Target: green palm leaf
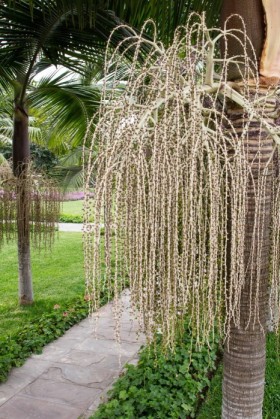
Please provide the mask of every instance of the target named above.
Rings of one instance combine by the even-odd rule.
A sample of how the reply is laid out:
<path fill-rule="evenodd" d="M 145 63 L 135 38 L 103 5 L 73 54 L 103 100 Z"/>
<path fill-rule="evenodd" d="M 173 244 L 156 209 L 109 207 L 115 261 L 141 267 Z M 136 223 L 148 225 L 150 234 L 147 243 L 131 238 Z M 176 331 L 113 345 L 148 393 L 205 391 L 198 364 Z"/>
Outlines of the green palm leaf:
<path fill-rule="evenodd" d="M 42 79 L 32 87 L 28 96 L 29 106 L 38 109 L 42 113 L 49 116 L 48 122 L 52 129 L 49 135 L 48 142 L 49 147 L 54 150 L 60 148 L 63 143 L 67 142 L 69 148 L 82 144 L 86 129 L 89 121 L 93 114 L 97 111 L 100 100 L 100 90 L 96 87 L 83 85 L 79 79 L 73 79 L 73 73 L 66 72 L 59 75 L 55 73 Z"/>

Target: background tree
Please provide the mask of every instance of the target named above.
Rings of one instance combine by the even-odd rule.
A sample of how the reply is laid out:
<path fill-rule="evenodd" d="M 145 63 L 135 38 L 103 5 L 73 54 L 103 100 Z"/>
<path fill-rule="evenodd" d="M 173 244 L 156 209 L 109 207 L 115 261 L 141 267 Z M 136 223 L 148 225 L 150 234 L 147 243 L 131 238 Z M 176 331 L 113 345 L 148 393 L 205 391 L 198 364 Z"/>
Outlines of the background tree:
<path fill-rule="evenodd" d="M 39 90 L 34 89 L 33 80 L 36 75 L 53 64 L 60 64 L 75 71 L 83 73 L 84 61 L 96 61 L 104 49 L 104 43 L 108 38 L 112 29 L 120 22 L 113 13 L 95 9 L 87 2 L 41 1 L 32 1 L 32 8 L 29 1 L 1 2 L 0 9 L 0 79 L 1 89 L 13 89 L 14 103 L 13 142 L 13 173 L 16 179 L 21 179 L 17 195 L 20 196 L 17 216 L 19 271 L 19 300 L 21 304 L 30 304 L 33 300 L 30 260 L 30 232 L 29 219 L 30 215 L 25 204 L 28 200 L 28 195 L 25 190 L 25 181 L 30 159 L 30 145 L 28 129 L 29 123 L 28 109 L 33 95 L 33 100 L 44 101 L 43 96 L 39 96 Z M 73 113 L 78 109 L 73 103 L 70 90 L 65 87 L 58 92 L 50 81 L 47 86 L 40 85 L 42 91 L 47 91 L 49 103 L 53 101 L 52 105 L 60 101 L 60 105 L 68 105 L 60 108 L 59 119 L 63 124 L 67 123 L 73 126 Z M 112 39 L 113 43 L 119 41 L 120 37 L 129 33 L 127 29 L 123 28 Z M 94 96 L 89 100 L 94 101 Z"/>

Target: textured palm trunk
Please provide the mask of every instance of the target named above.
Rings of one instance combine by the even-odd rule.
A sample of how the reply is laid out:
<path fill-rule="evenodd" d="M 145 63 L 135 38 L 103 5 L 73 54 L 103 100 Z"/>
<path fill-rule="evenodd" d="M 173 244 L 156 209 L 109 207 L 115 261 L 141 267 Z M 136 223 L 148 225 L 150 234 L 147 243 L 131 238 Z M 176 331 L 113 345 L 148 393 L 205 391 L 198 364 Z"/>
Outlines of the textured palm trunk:
<path fill-rule="evenodd" d="M 245 146 L 248 163 L 252 168 L 252 178 L 249 182 L 246 196 L 247 204 L 245 247 L 244 260 L 247 267 L 244 287 L 242 291 L 240 309 L 240 326 L 236 327 L 232 323 L 230 337 L 225 346 L 224 361 L 223 396 L 222 418 L 226 419 L 247 418 L 262 418 L 262 409 L 264 390 L 266 341 L 265 336 L 268 308 L 268 290 L 270 238 L 271 213 L 273 170 L 273 140 L 261 126 L 257 120 L 251 122 Z M 233 109 L 228 112 L 232 123 L 236 130 L 242 127 L 244 120 L 244 113 L 242 109 Z M 256 190 L 262 181 L 264 188 L 259 207 L 257 203 Z M 267 116 L 274 111 L 276 101 L 267 104 Z M 255 220 L 256 210 L 258 211 L 257 226 Z M 258 309 L 255 313 L 255 303 Z"/>
<path fill-rule="evenodd" d="M 224 363 L 223 400 L 222 415 L 223 419 L 248 418 L 262 418 L 262 409 L 264 392 L 266 343 L 265 334 L 268 310 L 269 288 L 268 284 L 270 249 L 270 237 L 273 167 L 271 156 L 273 148 L 273 141 L 256 120 L 252 121 L 246 141 L 247 156 L 248 162 L 252 167 L 254 181 L 257 186 L 262 180 L 266 166 L 269 162 L 266 178 L 265 187 L 258 217 L 258 231 L 254 233 L 254 219 L 257 209 L 257 205 L 253 182 L 249 182 L 246 198 L 247 202 L 245 249 L 244 260 L 248 266 L 244 286 L 242 290 L 240 312 L 240 327 L 231 326 L 231 333 L 229 341 L 225 344 Z M 264 85 L 277 82 L 280 75 L 280 47 L 278 34 L 280 17 L 278 0 L 224 0 L 221 15 L 222 26 L 228 17 L 233 14 L 241 15 L 246 26 L 246 31 L 251 40 L 260 65 L 260 72 Z M 234 108 L 229 111 L 229 117 L 237 130 L 242 126 L 245 116 L 242 109 Z M 241 53 L 241 44 L 232 38 L 228 44 L 227 55 L 233 57 Z M 274 122 L 275 114 L 274 109 L 277 105 L 276 99 L 266 105 L 266 113 L 270 123 Z M 228 22 L 227 28 L 238 29 L 243 29 L 243 23 L 236 16 Z M 230 72 L 229 77 L 237 80 L 244 69 L 241 65 L 238 72 L 235 66 Z M 254 314 L 254 304 L 251 299 L 256 299 L 258 307 L 258 319 Z M 254 59 L 252 52 L 248 51 L 249 56 Z M 263 87 L 263 94 L 267 93 Z M 239 36 L 242 39 L 241 32 Z"/>
<path fill-rule="evenodd" d="M 33 301 L 33 292 L 31 270 L 30 247 L 30 236 L 29 213 L 29 202 L 28 187 L 26 177 L 26 172 L 28 168 L 28 164 L 30 159 L 30 152 L 28 132 L 28 116 L 23 107 L 17 106 L 15 110 L 14 121 L 13 148 L 13 169 L 14 175 L 18 178 L 17 193 L 18 198 L 17 213 L 18 248 L 18 260 L 19 282 L 19 304 L 31 304 Z"/>

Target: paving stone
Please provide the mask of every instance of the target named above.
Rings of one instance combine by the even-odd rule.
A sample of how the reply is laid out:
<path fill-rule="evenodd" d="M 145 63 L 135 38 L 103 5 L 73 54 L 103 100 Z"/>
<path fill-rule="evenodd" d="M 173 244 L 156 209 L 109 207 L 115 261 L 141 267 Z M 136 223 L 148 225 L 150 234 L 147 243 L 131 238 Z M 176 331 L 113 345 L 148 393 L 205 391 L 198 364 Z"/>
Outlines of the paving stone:
<path fill-rule="evenodd" d="M 65 336 L 61 336 L 63 337 L 59 338 L 54 342 L 49 344 L 48 347 L 52 350 L 53 347 L 56 351 L 57 348 L 62 349 L 66 352 L 68 351 L 69 352 L 70 350 L 75 348 L 75 346 L 77 346 L 81 340 L 78 337 L 74 338 L 69 338 Z"/>
<path fill-rule="evenodd" d="M 108 308 L 106 306 L 106 311 L 95 313 L 92 314 L 90 318 L 93 323 L 95 319 L 101 320 L 102 319 L 108 319 L 114 324 L 116 320 L 115 321 L 116 318 L 112 307 Z M 122 308 L 120 312 L 118 317 L 120 323 L 133 322 L 134 322 L 138 323 L 137 318 L 134 314 L 134 313 Z"/>
<path fill-rule="evenodd" d="M 36 399 L 32 399 L 28 397 L 20 396 L 16 396 L 3 406 L 2 405 L 0 412 L 0 419 L 77 419 L 80 414 L 80 409 L 71 407 L 72 406 L 58 404 L 50 402 L 43 400 Z"/>
<path fill-rule="evenodd" d="M 54 342 L 44 347 L 42 354 L 36 354 L 32 355 L 30 359 L 36 360 L 55 361 L 68 354 L 72 349 L 71 347 L 65 347 L 65 348 L 57 346 Z"/>
<path fill-rule="evenodd" d="M 99 317 L 101 318 L 96 318 L 94 322 L 93 321 L 91 325 L 93 333 L 99 332 L 108 331 L 114 338 L 114 332 L 116 328 L 116 323 L 115 319 L 106 317 Z M 137 333 L 139 330 L 139 325 L 137 321 L 135 320 L 131 320 L 129 317 L 128 319 L 122 320 L 122 318 L 119 322 L 119 325 L 120 331 L 124 333 L 129 332 L 133 332 Z"/>
<path fill-rule="evenodd" d="M 36 378 L 44 372 L 51 365 L 51 361 L 46 360 L 39 357 L 35 359 L 29 358 L 24 364 L 24 365 L 18 368 L 14 368 L 11 372 L 10 374 L 10 378 L 11 378 L 15 375 L 17 377 L 20 374 L 25 376 L 26 377 L 30 377 L 30 381 L 33 381 L 34 378 Z M 18 379 L 17 378 L 14 380 L 16 381 Z"/>
<path fill-rule="evenodd" d="M 79 327 L 86 328 L 90 328 L 92 324 L 92 320 L 90 315 L 89 317 L 88 317 L 80 322 L 79 325 Z"/>
<path fill-rule="evenodd" d="M 18 395 L 30 396 L 30 403 L 32 403 L 34 399 L 38 399 L 47 401 L 55 403 L 64 404 L 74 407 L 79 408 L 86 409 L 90 403 L 92 399 L 100 393 L 100 389 L 90 388 L 72 383 L 58 382 L 51 380 L 47 380 L 39 378 L 23 389 Z"/>
<path fill-rule="evenodd" d="M 0 407 L 5 403 L 12 397 L 16 394 L 15 388 L 14 387 L 7 384 L 3 385 L 1 385 L 0 390 Z M 20 388 L 17 390 L 19 391 L 22 389 Z"/>
<path fill-rule="evenodd" d="M 57 359 L 58 360 L 62 363 L 74 364 L 87 367 L 85 366 L 90 366 L 95 364 L 99 364 L 107 357 L 103 354 L 91 353 L 93 352 L 89 351 L 71 350 L 68 354 L 64 355 Z"/>
<path fill-rule="evenodd" d="M 114 360 L 114 364 L 103 365 L 103 367 L 98 365 L 88 366 L 90 367 L 84 367 L 76 365 L 57 363 L 53 366 L 48 369 L 45 373 L 41 375 L 41 378 L 47 380 L 51 380 L 56 382 L 77 384 L 83 386 L 91 388 L 96 388 L 103 389 L 107 387 L 115 378 L 117 378 L 121 369 L 121 366 L 117 364 L 116 360 Z"/>
<path fill-rule="evenodd" d="M 16 394 L 25 387 L 32 382 L 45 371 L 46 371 L 51 364 L 50 362 L 41 360 L 33 359 L 28 359 L 22 367 L 17 368 L 13 368 L 9 375 L 7 382 L 0 384 L 0 406 L 2 405 L 14 395 Z"/>
<path fill-rule="evenodd" d="M 92 328 L 90 327 L 84 328 L 86 327 L 80 327 L 79 325 L 75 325 L 64 334 L 63 339 L 80 339 L 78 340 L 84 339 L 88 337 L 92 334 Z"/>
<path fill-rule="evenodd" d="M 145 337 L 144 335 L 132 330 L 124 330 L 121 326 L 120 331 L 120 338 L 121 342 L 125 342 L 138 343 L 139 341 L 139 344 L 145 343 Z M 96 338 L 98 339 L 105 338 L 103 339 L 115 340 L 115 332 L 114 328 L 104 328 L 98 327 L 95 333 Z"/>
<path fill-rule="evenodd" d="M 106 355 L 102 353 L 94 353 L 91 351 L 87 351 L 73 350 L 66 356 L 61 358 L 60 361 L 62 363 L 82 366 L 83 367 L 91 366 L 103 367 L 110 369 L 119 369 L 121 365 L 126 364 L 124 363 L 130 362 L 131 357 L 114 355 Z"/>
<path fill-rule="evenodd" d="M 134 311 L 131 307 L 129 303 L 129 296 L 125 296 L 120 299 L 119 305 L 120 303 L 120 321 L 124 321 L 133 320 L 137 322 L 137 316 Z M 109 302 L 109 303 L 99 309 L 98 312 L 94 313 L 91 314 L 91 318 L 99 318 L 99 319 L 103 318 L 107 318 L 114 319 L 114 302 Z"/>
<path fill-rule="evenodd" d="M 108 355 L 124 355 L 130 357 L 134 356 L 135 353 L 139 350 L 140 344 L 138 343 L 133 343 L 123 342 L 120 344 L 112 340 L 106 339 L 96 339 L 88 338 L 76 347 L 76 349 L 81 350 L 90 350 L 95 353 L 102 353 Z"/>

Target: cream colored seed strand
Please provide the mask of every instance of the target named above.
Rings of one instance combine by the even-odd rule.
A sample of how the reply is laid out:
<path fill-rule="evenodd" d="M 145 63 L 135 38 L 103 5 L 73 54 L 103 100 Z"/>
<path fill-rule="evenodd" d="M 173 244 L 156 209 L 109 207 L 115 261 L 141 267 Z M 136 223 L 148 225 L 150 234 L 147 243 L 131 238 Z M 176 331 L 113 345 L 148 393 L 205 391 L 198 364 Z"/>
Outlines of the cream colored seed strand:
<path fill-rule="evenodd" d="M 263 250 L 262 226 L 269 167 L 260 170 L 258 155 L 250 167 L 247 162 L 247 146 L 249 131 L 254 124 L 262 123 L 258 138 L 258 151 L 262 151 L 262 132 L 274 129 L 275 104 L 268 93 L 260 88 L 258 77 L 253 71 L 258 64 L 249 60 L 245 47 L 252 48 L 244 32 L 244 56 L 238 58 L 236 65 L 246 69 L 233 100 L 242 101 L 244 110 L 237 106 L 228 106 L 231 86 L 226 77 L 230 60 L 215 56 L 215 44 L 232 36 L 236 37 L 239 33 L 213 29 L 213 39 L 203 20 L 196 17 L 196 21 L 177 31 L 172 45 L 166 50 L 154 41 L 148 41 L 149 53 L 139 67 L 138 60 L 142 45 L 146 42 L 142 35 L 133 34 L 132 44 L 125 43 L 126 51 L 133 47 L 134 56 L 125 90 L 120 92 L 112 87 L 118 87 L 119 81 L 116 77 L 109 87 L 105 82 L 98 124 L 92 137 L 92 150 L 98 145 L 99 151 L 97 158 L 91 157 L 85 169 L 86 192 L 84 245 L 85 249 L 85 265 L 88 289 L 92 297 L 92 307 L 95 311 L 100 303 L 100 293 L 105 286 L 115 294 L 114 312 L 116 321 L 116 337 L 120 338 L 120 319 L 121 311 L 119 294 L 127 279 L 130 285 L 132 305 L 139 315 L 141 325 L 151 342 L 156 333 L 163 334 L 163 345 L 172 349 L 186 317 L 189 321 L 195 342 L 200 346 L 216 332 L 229 336 L 231 324 L 239 325 L 241 296 L 246 276 L 250 271 L 250 318 L 259 323 L 260 261 Z M 271 290 L 270 294 L 271 316 L 277 329 L 279 320 L 280 224 L 280 185 L 275 181 L 274 189 L 271 258 Z M 247 191 L 249 183 L 253 185 L 256 205 L 251 253 L 246 266 L 244 259 L 245 226 L 247 211 Z M 119 46 L 111 57 L 107 48 L 107 73 L 112 62 L 117 62 L 117 68 L 124 60 L 124 52 Z M 211 79 L 211 67 L 214 63 L 220 65 L 220 78 L 217 82 Z M 94 200 L 89 191 L 94 174 Z M 100 228 L 105 223 L 105 239 L 101 239 Z M 94 213 L 94 227 L 89 227 L 90 219 Z M 255 181 L 255 170 L 259 172 L 259 181 Z M 233 125 L 231 121 L 236 116 L 238 124 Z M 101 266 L 104 259 L 105 252 L 105 271 Z"/>
<path fill-rule="evenodd" d="M 54 239 L 56 228 L 60 213 L 60 207 L 62 199 L 61 195 L 55 183 L 43 175 L 38 173 L 30 166 L 24 171 L 22 176 L 18 177 L 13 176 L 11 168 L 7 165 L 2 165 L 0 168 L 0 246 L 6 240 L 8 241 L 13 239 L 19 234 L 25 233 L 29 235 L 33 246 L 39 250 L 48 248 L 52 246 Z M 24 217 L 25 222 L 16 224 L 19 217 Z"/>

